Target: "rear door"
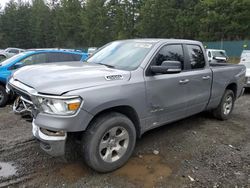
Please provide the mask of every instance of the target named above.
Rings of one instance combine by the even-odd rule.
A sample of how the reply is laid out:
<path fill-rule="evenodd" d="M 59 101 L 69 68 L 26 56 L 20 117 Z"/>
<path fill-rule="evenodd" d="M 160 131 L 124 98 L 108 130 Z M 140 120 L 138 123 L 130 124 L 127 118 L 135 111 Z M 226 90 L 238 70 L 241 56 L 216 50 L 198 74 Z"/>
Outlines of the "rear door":
<path fill-rule="evenodd" d="M 188 73 L 187 78 L 188 76 L 189 84 L 187 90 L 186 99 L 188 102 L 188 111 L 187 109 L 188 114 L 192 114 L 200 112 L 204 110 L 209 100 L 212 81 L 212 72 L 208 65 L 206 65 L 206 60 L 205 62 L 204 54 L 202 48 L 198 45 L 191 44 L 187 44 L 183 46 L 188 57 L 189 69 L 187 72 Z"/>
<path fill-rule="evenodd" d="M 162 47 L 155 56 L 150 64 L 147 69 L 145 80 L 147 97 L 147 101 L 149 108 L 149 113 L 151 118 L 149 118 L 147 124 L 148 128 L 179 119 L 186 116 L 187 102 L 188 102 L 186 97 L 187 93 L 187 89 L 188 83 L 187 76 L 185 71 L 184 58 L 183 46 L 180 44 L 169 44 Z M 161 74 L 153 75 L 150 71 L 150 65 L 161 65 L 163 61 L 167 61 L 165 60 L 180 61 L 182 64 L 182 72 L 178 73 L 170 74 Z"/>

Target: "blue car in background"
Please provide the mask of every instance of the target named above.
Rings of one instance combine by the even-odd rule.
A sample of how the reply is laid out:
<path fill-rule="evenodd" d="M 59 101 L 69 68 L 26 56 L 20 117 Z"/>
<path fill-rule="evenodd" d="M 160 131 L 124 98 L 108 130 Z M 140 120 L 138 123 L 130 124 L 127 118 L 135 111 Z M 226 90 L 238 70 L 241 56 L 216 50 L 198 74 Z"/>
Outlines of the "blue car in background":
<path fill-rule="evenodd" d="M 65 62 L 80 61 L 84 61 L 88 57 L 87 53 L 86 53 L 79 51 L 72 50 L 48 49 L 42 49 L 38 50 L 28 50 L 24 52 L 20 53 L 1 62 L 0 63 L 0 107 L 1 107 L 5 106 L 8 101 L 9 97 L 7 93 L 6 94 L 5 86 L 9 77 L 10 77 L 13 72 L 20 68 L 24 66 L 31 65 L 46 63 Z"/>

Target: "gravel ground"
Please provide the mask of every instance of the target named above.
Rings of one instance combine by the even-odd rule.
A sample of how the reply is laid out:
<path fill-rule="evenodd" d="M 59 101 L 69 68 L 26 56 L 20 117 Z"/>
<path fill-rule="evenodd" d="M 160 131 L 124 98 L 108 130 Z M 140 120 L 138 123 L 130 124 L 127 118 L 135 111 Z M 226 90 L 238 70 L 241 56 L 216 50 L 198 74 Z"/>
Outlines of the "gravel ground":
<path fill-rule="evenodd" d="M 31 123 L 12 113 L 10 106 L 0 109 L 0 167 L 0 187 L 96 187 L 203 187 L 243 187 L 250 188 L 250 91 L 237 101 L 231 120 L 219 121 L 211 117 L 207 113 L 202 113 L 180 121 L 159 128 L 146 133 L 138 141 L 133 155 L 126 165 L 120 169 L 112 173 L 106 174 L 99 174 L 88 168 L 81 160 L 68 163 L 59 158 L 53 158 L 47 155 L 40 150 L 39 146 L 33 138 L 31 132 Z M 7 162 L 13 169 L 4 169 L 3 162 Z M 11 172 L 15 173 L 11 176 L 6 176 Z"/>

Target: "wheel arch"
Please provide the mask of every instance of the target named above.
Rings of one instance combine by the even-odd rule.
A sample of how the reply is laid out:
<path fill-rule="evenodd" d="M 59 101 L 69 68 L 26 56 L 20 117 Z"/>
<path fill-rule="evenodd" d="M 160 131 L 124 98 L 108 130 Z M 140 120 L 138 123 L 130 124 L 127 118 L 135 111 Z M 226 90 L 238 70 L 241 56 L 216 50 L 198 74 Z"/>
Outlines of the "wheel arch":
<path fill-rule="evenodd" d="M 6 58 L 8 57 L 4 54 L 0 54 L 0 56 L 4 56 Z"/>
<path fill-rule="evenodd" d="M 135 109 L 132 107 L 128 105 L 118 105 L 120 106 L 109 107 L 111 108 L 104 109 L 95 114 L 94 116 L 89 123 L 87 127 L 91 124 L 92 120 L 93 121 L 100 116 L 106 113 L 115 112 L 121 113 L 122 114 L 129 118 L 133 123 L 135 127 L 136 131 L 137 138 L 141 136 L 141 129 L 139 117 Z"/>
<path fill-rule="evenodd" d="M 237 84 L 235 83 L 231 83 L 227 85 L 226 90 L 228 90 L 228 89 L 233 91 L 234 95 L 234 98 L 237 98 Z"/>

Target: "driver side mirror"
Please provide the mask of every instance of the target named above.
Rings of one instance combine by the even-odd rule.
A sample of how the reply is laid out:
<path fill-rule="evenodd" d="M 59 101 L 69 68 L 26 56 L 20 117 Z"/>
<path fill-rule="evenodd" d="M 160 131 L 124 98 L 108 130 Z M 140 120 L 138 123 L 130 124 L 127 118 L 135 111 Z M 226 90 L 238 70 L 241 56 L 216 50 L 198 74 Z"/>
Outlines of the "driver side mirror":
<path fill-rule="evenodd" d="M 159 66 L 151 66 L 150 68 L 152 73 L 157 74 L 167 74 L 180 73 L 182 69 L 182 65 L 181 62 L 177 61 L 163 61 L 163 63 Z"/>

